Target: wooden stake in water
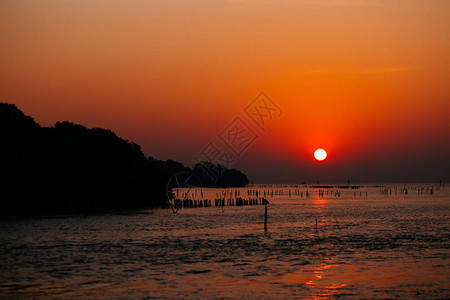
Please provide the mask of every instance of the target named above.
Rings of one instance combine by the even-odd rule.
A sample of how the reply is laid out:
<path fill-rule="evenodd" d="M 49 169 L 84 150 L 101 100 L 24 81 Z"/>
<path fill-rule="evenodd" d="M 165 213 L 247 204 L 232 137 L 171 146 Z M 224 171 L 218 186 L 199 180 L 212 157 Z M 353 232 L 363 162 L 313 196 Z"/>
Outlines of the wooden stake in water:
<path fill-rule="evenodd" d="M 266 233 L 267 231 L 267 221 L 268 211 L 268 207 L 266 203 L 265 208 L 265 214 L 264 229 Z"/>
<path fill-rule="evenodd" d="M 318 222 L 316 217 L 315 224 L 316 225 L 315 228 L 316 232 L 318 232 Z"/>

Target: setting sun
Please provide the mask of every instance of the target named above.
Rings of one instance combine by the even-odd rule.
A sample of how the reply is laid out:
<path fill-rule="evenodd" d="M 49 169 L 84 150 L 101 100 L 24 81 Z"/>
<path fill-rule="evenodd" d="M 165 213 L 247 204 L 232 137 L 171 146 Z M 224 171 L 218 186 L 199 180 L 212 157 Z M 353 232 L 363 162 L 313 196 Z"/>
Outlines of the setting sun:
<path fill-rule="evenodd" d="M 314 152 L 314 156 L 316 160 L 320 161 L 324 160 L 327 156 L 327 152 L 323 149 L 318 149 Z"/>

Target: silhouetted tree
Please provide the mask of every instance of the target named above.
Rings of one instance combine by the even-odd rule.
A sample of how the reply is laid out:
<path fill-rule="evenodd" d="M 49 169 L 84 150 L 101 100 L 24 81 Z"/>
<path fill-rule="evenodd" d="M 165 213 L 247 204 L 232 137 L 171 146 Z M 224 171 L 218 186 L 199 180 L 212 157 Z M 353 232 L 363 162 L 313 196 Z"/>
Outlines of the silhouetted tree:
<path fill-rule="evenodd" d="M 194 165 L 193 170 L 194 174 L 201 178 L 202 186 L 209 187 L 241 187 L 247 185 L 249 182 L 247 176 L 238 170 L 234 169 L 229 169 L 219 164 L 215 164 L 211 162 L 203 161 Z"/>
<path fill-rule="evenodd" d="M 179 173 L 195 173 L 203 179 L 203 186 L 241 186 L 248 183 L 247 177 L 239 171 L 225 169 L 218 181 L 213 182 L 200 172 L 198 164 L 192 170 L 173 160 L 163 161 L 145 157 L 139 145 L 119 137 L 112 131 L 99 128 L 89 129 L 83 126 L 69 122 L 58 122 L 52 127 L 42 127 L 12 104 L 0 103 L 0 159 L 2 178 L 0 189 L 0 215 L 52 213 L 70 213 L 94 211 L 162 207 L 166 206 L 167 184 L 173 175 Z"/>

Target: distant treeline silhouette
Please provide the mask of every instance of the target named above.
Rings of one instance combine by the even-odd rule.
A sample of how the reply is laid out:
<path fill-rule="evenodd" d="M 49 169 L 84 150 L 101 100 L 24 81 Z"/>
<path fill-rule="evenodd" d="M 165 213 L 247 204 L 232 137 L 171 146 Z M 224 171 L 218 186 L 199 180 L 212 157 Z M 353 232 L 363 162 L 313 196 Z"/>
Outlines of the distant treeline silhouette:
<path fill-rule="evenodd" d="M 170 179 L 179 172 L 195 174 L 199 186 L 220 187 L 243 186 L 249 183 L 246 175 L 235 169 L 228 169 L 215 165 L 221 169 L 220 177 L 214 179 L 205 172 L 210 163 L 204 162 L 197 163 L 192 169 L 172 160 L 163 161 L 150 157 L 146 158 L 139 145 L 120 138 L 112 131 L 99 128 L 88 129 L 84 126 L 65 121 L 56 123 L 53 127 L 42 127 L 31 117 L 26 115 L 13 104 L 0 103 L 0 137 L 1 143 L 0 158 L 2 177 L 0 187 L 0 214 L 4 216 L 58 213 L 70 213 L 165 207 L 167 198 L 167 187 L 175 184 Z"/>

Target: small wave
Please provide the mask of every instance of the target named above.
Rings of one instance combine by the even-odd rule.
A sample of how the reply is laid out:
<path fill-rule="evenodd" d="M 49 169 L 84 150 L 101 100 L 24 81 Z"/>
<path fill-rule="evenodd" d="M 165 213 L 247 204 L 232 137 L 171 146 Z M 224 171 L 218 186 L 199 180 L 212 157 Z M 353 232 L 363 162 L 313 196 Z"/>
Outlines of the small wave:
<path fill-rule="evenodd" d="M 211 272 L 212 271 L 208 269 L 206 270 L 189 270 L 184 273 L 191 274 L 202 274 Z"/>

